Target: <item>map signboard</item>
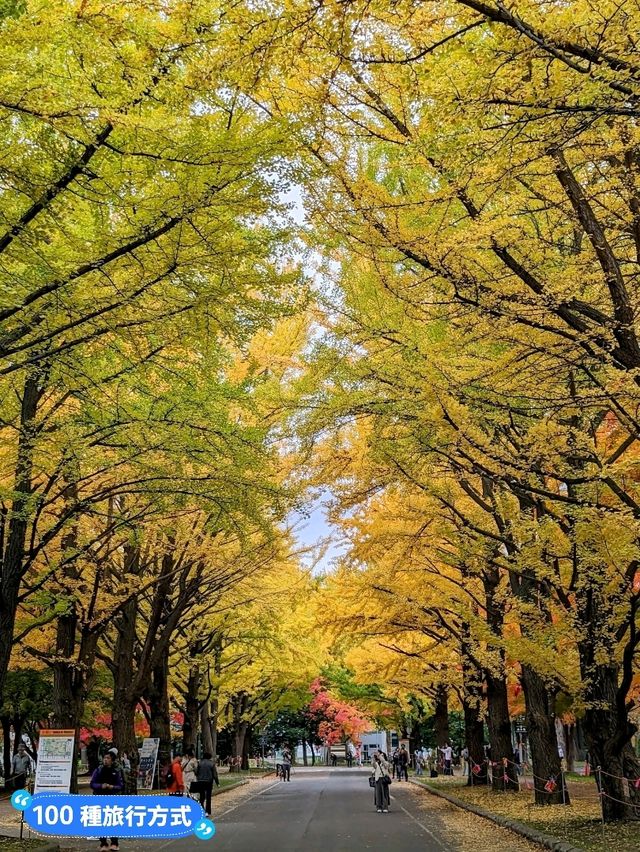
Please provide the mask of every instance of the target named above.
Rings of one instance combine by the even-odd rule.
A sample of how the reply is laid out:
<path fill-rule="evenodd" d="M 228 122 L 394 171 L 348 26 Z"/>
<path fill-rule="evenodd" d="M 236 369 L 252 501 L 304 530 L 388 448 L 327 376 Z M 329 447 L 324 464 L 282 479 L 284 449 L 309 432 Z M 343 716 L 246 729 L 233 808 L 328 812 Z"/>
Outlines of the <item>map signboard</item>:
<path fill-rule="evenodd" d="M 69 793 L 70 789 L 75 747 L 75 730 L 62 730 L 44 729 L 40 731 L 34 793 L 53 792 Z"/>

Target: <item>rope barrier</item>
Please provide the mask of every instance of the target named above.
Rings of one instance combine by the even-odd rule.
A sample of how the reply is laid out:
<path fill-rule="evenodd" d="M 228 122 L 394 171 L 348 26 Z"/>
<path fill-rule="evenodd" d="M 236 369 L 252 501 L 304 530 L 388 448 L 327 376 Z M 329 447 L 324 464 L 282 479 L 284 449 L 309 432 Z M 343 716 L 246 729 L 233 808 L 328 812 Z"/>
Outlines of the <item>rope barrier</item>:
<path fill-rule="evenodd" d="M 599 769 L 601 775 L 605 775 L 612 778 L 619 780 L 625 781 L 636 784 L 640 787 L 640 777 L 635 778 L 631 778 L 627 776 L 620 776 L 604 771 L 606 770 Z"/>

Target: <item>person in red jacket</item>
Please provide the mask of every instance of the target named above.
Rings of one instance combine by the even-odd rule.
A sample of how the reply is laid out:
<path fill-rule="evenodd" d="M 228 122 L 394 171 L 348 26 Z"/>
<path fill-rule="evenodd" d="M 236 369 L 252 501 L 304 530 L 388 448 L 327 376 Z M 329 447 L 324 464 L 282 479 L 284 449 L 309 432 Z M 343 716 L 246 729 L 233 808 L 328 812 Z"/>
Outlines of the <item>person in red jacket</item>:
<path fill-rule="evenodd" d="M 170 794 L 179 795 L 184 794 L 184 781 L 180 756 L 175 756 L 171 764 L 170 771 L 172 778 L 171 782 L 167 784 L 167 790 Z"/>

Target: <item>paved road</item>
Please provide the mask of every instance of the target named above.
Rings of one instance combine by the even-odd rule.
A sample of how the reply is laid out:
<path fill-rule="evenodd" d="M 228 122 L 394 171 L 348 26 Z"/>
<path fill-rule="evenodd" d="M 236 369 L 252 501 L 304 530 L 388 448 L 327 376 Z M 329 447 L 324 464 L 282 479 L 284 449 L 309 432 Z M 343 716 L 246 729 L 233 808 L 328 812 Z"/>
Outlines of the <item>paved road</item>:
<path fill-rule="evenodd" d="M 413 785 L 395 782 L 392 786 L 391 813 L 378 815 L 373 804 L 373 792 L 368 785 L 368 770 L 324 770 L 296 768 L 290 783 L 275 781 L 237 804 L 225 807 L 225 795 L 215 798 L 213 819 L 217 830 L 215 838 L 206 843 L 191 837 L 173 841 L 121 841 L 122 852 L 190 852 L 209 849 L 213 852 L 335 852 L 363 852 L 367 850 L 383 850 L 387 852 L 441 852 L 460 848 L 444 841 L 446 830 L 442 816 L 435 813 L 426 820 L 416 807 L 416 796 L 424 796 Z M 63 850 L 96 850 L 96 842 L 60 840 Z"/>
<path fill-rule="evenodd" d="M 299 769 L 290 783 L 280 782 L 224 816 L 224 810 L 216 822 L 217 829 L 216 848 L 225 852 L 247 852 L 260 849 L 281 852 L 359 852 L 369 850 L 440 852 L 448 847 L 437 838 L 444 827 L 433 824 L 428 827 L 411 813 L 412 798 L 408 784 L 393 783 L 390 814 L 377 814 L 373 802 L 373 792 L 368 786 L 368 772 L 343 770 L 306 773 Z"/>

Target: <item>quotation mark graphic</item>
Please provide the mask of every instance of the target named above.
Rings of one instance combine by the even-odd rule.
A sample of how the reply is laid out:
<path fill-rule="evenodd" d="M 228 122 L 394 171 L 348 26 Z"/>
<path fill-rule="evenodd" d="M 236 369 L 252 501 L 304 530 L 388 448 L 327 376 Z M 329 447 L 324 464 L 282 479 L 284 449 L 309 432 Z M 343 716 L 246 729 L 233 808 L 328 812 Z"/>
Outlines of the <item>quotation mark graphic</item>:
<path fill-rule="evenodd" d="M 195 833 L 198 838 L 204 840 L 210 839 L 215 833 L 215 826 L 213 822 L 209 820 L 201 820 L 197 825 L 195 829 Z"/>
<path fill-rule="evenodd" d="M 11 803 L 15 809 L 22 811 L 27 810 L 32 800 L 32 796 L 25 790 L 17 790 L 12 794 Z"/>

